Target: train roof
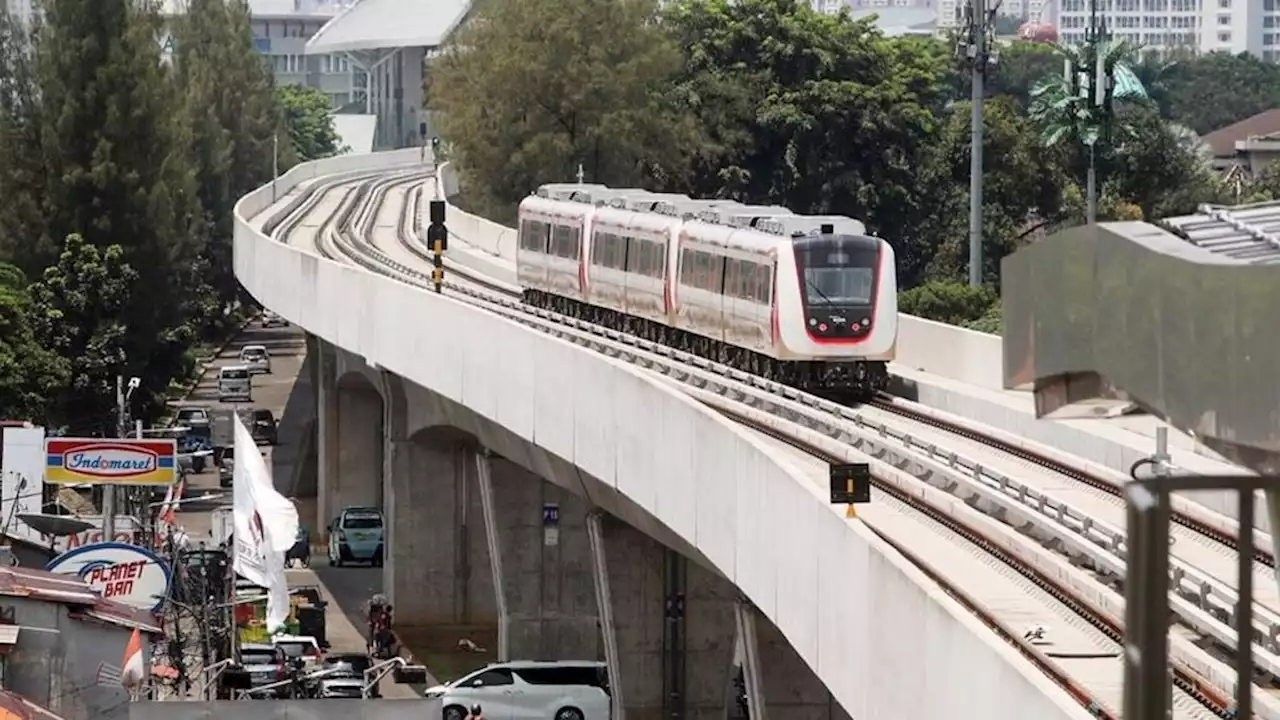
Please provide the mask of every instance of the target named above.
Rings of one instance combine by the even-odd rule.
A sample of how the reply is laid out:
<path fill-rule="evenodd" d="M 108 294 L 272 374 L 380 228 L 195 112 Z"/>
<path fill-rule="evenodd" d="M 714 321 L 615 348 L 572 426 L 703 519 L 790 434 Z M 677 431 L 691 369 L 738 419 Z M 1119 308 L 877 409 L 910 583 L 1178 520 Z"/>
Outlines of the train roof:
<path fill-rule="evenodd" d="M 712 224 L 727 225 L 738 227 L 750 227 L 752 219 L 792 214 L 790 210 L 784 207 L 776 206 L 758 206 L 748 205 L 732 201 L 723 202 L 704 209 L 698 212 L 696 219 L 701 222 Z"/>
<path fill-rule="evenodd" d="M 607 203 L 610 207 L 629 210 L 635 212 L 650 212 L 659 204 L 668 203 L 693 202 L 688 196 L 674 193 L 655 193 L 642 190 L 626 190 L 609 199 Z"/>
<path fill-rule="evenodd" d="M 549 199 L 563 201 L 573 199 L 575 195 L 584 194 L 591 195 L 608 189 L 606 185 L 587 183 L 548 183 L 540 186 L 535 193 L 536 196 Z"/>
<path fill-rule="evenodd" d="M 828 232 L 847 235 L 866 235 L 866 228 L 862 222 L 843 216 L 832 216 L 779 215 L 773 217 L 763 218 L 751 225 L 760 232 L 780 236 L 806 235 L 815 232 Z"/>

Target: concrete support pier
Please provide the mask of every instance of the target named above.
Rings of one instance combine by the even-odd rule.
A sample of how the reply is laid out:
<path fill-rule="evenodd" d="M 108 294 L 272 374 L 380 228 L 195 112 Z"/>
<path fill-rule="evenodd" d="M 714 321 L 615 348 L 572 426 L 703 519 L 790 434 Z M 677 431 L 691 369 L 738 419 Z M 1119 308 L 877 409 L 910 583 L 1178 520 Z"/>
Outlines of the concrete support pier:
<path fill-rule="evenodd" d="M 636 527 L 600 509 L 593 479 L 578 474 L 570 480 L 552 465 L 542 469 L 555 483 L 526 468 L 540 466 L 526 455 L 522 464 L 487 448 L 474 433 L 436 422 L 443 415 L 438 398 L 418 391 L 390 372 L 368 366 L 320 341 L 317 354 L 318 521 L 322 525 L 349 505 L 381 505 L 386 517 L 386 552 L 382 586 L 396 609 L 396 629 L 407 650 L 437 677 L 448 681 L 497 660 L 603 660 L 609 668 L 614 720 L 722 720 L 750 715 L 752 720 L 844 720 L 845 714 L 777 630 L 727 579 L 650 536 L 664 533 L 635 516 Z"/>

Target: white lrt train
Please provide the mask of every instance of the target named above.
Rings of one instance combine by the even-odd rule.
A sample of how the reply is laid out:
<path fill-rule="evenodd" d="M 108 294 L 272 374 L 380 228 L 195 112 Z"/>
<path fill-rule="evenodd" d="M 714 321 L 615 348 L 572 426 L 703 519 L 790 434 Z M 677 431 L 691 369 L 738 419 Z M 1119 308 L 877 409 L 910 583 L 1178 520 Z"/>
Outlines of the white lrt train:
<path fill-rule="evenodd" d="M 886 241 L 867 235 L 864 224 L 846 217 L 796 215 L 783 208 L 755 206 L 583 184 L 546 184 L 519 205 L 518 279 L 528 303 L 636 335 L 806 390 L 869 395 L 887 383 L 886 363 L 894 358 L 897 333 L 895 252 Z"/>

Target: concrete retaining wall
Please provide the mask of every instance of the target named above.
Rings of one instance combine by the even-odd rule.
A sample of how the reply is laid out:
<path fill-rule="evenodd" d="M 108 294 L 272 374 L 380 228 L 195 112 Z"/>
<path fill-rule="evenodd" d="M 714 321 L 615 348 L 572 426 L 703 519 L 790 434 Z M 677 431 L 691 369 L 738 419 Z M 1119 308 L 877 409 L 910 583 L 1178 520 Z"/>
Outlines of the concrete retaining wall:
<path fill-rule="evenodd" d="M 442 295 L 426 292 L 358 268 L 332 262 L 268 239 L 248 221 L 271 205 L 269 186 L 242 197 L 235 210 L 235 266 L 238 279 L 264 305 L 312 333 L 426 389 L 458 402 L 605 482 L 627 496 L 704 555 L 769 618 L 850 715 L 861 720 L 903 718 L 1086 718 L 1088 714 L 865 528 L 826 503 L 825 491 L 773 458 L 769 448 L 702 405 L 640 371 Z M 296 168 L 279 181 L 284 192 L 306 178 L 404 162 L 394 153 L 325 159 Z"/>

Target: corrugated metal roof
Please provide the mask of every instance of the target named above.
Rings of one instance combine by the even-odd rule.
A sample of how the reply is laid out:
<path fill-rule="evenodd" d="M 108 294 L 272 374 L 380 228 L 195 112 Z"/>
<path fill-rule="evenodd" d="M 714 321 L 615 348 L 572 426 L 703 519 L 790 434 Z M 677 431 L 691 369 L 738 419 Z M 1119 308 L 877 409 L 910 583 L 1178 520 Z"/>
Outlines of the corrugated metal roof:
<path fill-rule="evenodd" d="M 1197 247 L 1244 264 L 1280 264 L 1280 200 L 1254 204 L 1231 207 L 1202 207 L 1200 214 L 1166 219 L 1160 223 Z"/>
<path fill-rule="evenodd" d="M 324 54 L 336 52 L 414 47 L 434 48 L 441 45 L 466 16 L 472 5 L 471 0 L 362 0 L 333 19 L 305 44 L 306 54 Z"/>
<path fill-rule="evenodd" d="M 0 690 L 0 710 L 6 711 L 14 717 L 24 720 L 64 720 L 63 716 L 59 715 L 48 709 L 29 700 L 14 692 L 6 690 Z"/>
<path fill-rule="evenodd" d="M 71 605 L 82 615 L 127 628 L 137 628 L 145 632 L 158 633 L 162 631 L 154 616 L 148 611 L 101 597 L 93 588 L 78 577 L 19 567 L 0 567 L 0 595 L 28 598 Z"/>

